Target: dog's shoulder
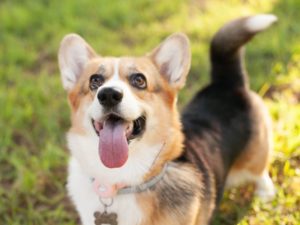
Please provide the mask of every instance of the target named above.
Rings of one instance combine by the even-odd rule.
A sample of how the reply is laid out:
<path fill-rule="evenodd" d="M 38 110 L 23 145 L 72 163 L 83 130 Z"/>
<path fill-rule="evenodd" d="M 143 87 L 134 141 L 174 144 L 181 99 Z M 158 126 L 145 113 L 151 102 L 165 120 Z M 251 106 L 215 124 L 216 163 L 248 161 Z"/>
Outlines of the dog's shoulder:
<path fill-rule="evenodd" d="M 141 194 L 137 199 L 139 200 L 145 213 L 149 214 L 148 218 L 152 218 L 149 224 L 173 224 L 191 224 L 191 221 L 197 221 L 201 216 L 201 220 L 206 222 L 200 224 L 206 224 L 213 212 L 215 202 L 214 195 L 208 194 L 207 186 L 203 182 L 205 179 L 198 169 L 190 164 L 179 162 L 171 162 L 166 173 L 158 184 L 151 188 L 149 192 Z M 159 218 L 164 218 L 162 223 Z"/>

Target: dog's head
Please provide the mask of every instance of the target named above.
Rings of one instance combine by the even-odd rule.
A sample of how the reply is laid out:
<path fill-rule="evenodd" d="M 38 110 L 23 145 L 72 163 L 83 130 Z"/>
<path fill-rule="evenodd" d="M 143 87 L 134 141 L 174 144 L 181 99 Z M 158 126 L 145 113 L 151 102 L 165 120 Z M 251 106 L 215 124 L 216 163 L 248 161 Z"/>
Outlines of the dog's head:
<path fill-rule="evenodd" d="M 160 160 L 167 160 L 175 157 L 181 152 L 182 137 L 176 104 L 177 92 L 184 85 L 190 65 L 190 53 L 188 40 L 184 34 L 176 34 L 172 35 L 150 53 L 140 57 L 103 57 L 99 55 L 79 36 L 75 34 L 69 34 L 62 40 L 59 52 L 59 64 L 64 88 L 68 91 L 69 102 L 72 110 L 72 125 L 69 134 L 75 134 L 77 138 L 84 137 L 88 144 L 80 147 L 78 143 L 70 147 L 81 161 L 89 151 L 97 154 L 97 162 L 107 168 L 120 168 L 131 162 L 130 157 L 137 159 L 141 152 L 153 158 L 148 160 L 153 162 L 161 149 Z"/>

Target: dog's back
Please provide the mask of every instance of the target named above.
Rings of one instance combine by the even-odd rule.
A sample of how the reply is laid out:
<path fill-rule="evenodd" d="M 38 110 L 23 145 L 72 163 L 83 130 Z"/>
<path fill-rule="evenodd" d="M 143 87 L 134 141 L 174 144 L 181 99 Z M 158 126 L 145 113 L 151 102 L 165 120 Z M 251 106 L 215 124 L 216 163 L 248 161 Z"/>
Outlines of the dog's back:
<path fill-rule="evenodd" d="M 198 93 L 185 109 L 182 115 L 183 130 L 185 135 L 185 152 L 180 160 L 193 162 L 204 175 L 204 183 L 206 184 L 205 197 L 210 198 L 215 195 L 216 203 L 221 199 L 226 180 L 230 170 L 237 164 L 241 165 L 243 162 L 237 163 L 237 161 L 248 160 L 252 162 L 261 164 L 261 169 L 256 173 L 243 165 L 236 169 L 240 171 L 247 170 L 252 175 L 260 178 L 265 174 L 268 158 L 270 152 L 269 135 L 269 119 L 262 101 L 256 94 L 250 91 L 248 87 L 247 76 L 243 64 L 243 51 L 242 46 L 252 38 L 257 33 L 263 30 L 276 21 L 276 17 L 269 15 L 259 15 L 259 16 L 243 18 L 231 22 L 225 25 L 215 36 L 211 44 L 211 83 L 205 88 Z M 263 156 L 263 160 L 259 161 L 256 157 L 256 152 Z M 249 148 L 255 143 L 256 148 Z M 214 184 L 214 188 L 209 186 Z"/>

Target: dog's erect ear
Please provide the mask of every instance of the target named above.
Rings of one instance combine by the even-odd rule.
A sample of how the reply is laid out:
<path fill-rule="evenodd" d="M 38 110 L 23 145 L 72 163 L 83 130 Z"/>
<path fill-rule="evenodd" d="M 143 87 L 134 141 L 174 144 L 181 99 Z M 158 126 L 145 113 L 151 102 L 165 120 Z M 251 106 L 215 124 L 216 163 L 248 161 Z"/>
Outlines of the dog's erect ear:
<path fill-rule="evenodd" d="M 176 33 L 171 35 L 156 48 L 152 52 L 150 55 L 151 58 L 159 70 L 160 74 L 170 83 L 170 85 L 176 89 L 179 89 L 183 87 L 185 83 L 186 77 L 189 71 L 190 67 L 191 56 L 189 42 L 187 36 L 181 33 Z"/>
<path fill-rule="evenodd" d="M 76 34 L 67 34 L 63 39 L 61 43 L 58 55 L 59 64 L 62 80 L 63 85 L 66 90 L 72 89 L 75 84 L 82 73 L 85 66 L 88 61 L 92 58 L 96 56 L 96 54 L 92 48 L 87 44 L 83 38 Z"/>

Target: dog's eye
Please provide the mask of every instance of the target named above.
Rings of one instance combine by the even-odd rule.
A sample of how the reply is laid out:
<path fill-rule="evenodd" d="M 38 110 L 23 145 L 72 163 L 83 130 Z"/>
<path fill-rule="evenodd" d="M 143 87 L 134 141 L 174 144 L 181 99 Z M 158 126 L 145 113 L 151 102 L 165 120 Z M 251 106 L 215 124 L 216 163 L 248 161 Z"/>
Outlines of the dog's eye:
<path fill-rule="evenodd" d="M 99 86 L 100 87 L 104 82 L 104 78 L 103 75 L 99 74 L 93 74 L 90 78 L 89 88 L 93 91 L 97 90 Z"/>
<path fill-rule="evenodd" d="M 139 89 L 145 89 L 147 87 L 147 83 L 146 79 L 144 75 L 140 73 L 136 73 L 131 75 L 129 80 L 130 80 L 131 85 Z"/>

